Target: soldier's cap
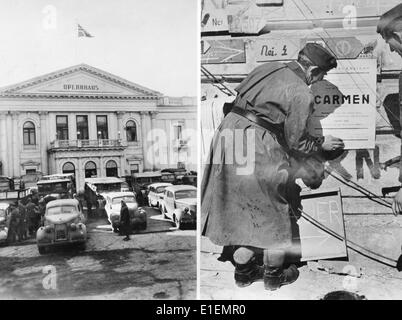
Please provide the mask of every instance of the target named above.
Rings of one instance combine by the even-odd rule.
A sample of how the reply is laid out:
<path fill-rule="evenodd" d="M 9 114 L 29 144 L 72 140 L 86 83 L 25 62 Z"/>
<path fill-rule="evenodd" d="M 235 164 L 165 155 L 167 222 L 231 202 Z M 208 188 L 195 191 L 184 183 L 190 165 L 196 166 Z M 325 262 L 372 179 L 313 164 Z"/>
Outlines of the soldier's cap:
<path fill-rule="evenodd" d="M 393 22 L 399 18 L 402 18 L 402 4 L 400 4 L 386 12 L 381 16 L 379 21 L 377 25 L 377 33 L 379 33 L 384 37 L 388 37 L 389 33 L 393 31 L 391 27 Z"/>
<path fill-rule="evenodd" d="M 312 63 L 316 66 L 325 71 L 328 71 L 332 69 L 337 67 L 337 63 L 336 58 L 332 53 L 321 45 L 316 43 L 307 43 L 301 51 L 300 53 L 302 53 L 309 58 Z"/>

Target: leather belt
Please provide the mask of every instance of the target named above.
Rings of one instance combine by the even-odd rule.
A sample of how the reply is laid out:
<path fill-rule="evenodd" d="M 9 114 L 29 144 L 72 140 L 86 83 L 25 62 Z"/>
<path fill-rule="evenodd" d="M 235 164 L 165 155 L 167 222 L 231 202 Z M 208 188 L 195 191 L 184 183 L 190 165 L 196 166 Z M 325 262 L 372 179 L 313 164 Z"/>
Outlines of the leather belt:
<path fill-rule="evenodd" d="M 286 146 L 286 144 L 284 138 L 283 130 L 282 126 L 273 124 L 267 121 L 262 119 L 252 112 L 236 106 L 233 106 L 231 112 L 233 112 L 245 118 L 270 132 L 275 135 L 278 140 L 278 142 L 284 146 Z"/>

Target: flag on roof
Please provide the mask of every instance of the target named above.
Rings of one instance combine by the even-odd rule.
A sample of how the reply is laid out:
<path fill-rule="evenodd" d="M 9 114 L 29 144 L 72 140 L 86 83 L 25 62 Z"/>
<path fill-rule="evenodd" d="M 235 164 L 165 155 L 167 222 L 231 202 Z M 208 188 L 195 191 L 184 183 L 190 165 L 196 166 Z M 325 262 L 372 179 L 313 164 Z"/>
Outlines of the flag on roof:
<path fill-rule="evenodd" d="M 78 37 L 93 37 L 90 33 L 85 30 L 80 24 L 76 24 L 78 25 Z"/>

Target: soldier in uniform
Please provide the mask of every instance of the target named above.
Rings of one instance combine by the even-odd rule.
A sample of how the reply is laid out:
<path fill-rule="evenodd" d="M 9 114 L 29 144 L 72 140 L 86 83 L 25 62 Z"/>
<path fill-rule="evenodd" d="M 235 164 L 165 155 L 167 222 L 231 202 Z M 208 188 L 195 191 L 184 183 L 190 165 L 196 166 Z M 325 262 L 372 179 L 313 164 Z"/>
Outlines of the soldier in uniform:
<path fill-rule="evenodd" d="M 86 193 L 85 193 L 84 197 L 87 209 L 87 215 L 88 217 L 92 217 L 92 204 L 93 206 L 90 195 Z"/>
<path fill-rule="evenodd" d="M 46 204 L 44 199 L 43 197 L 38 201 L 39 205 L 38 206 L 39 222 L 42 227 L 43 223 L 46 208 Z"/>
<path fill-rule="evenodd" d="M 381 16 L 377 26 L 377 33 L 381 34 L 383 38 L 389 46 L 391 51 L 398 53 L 402 58 L 402 4 L 399 4 L 385 13 Z M 402 213 L 402 187 L 397 193 L 394 198 L 392 209 L 395 215 Z M 399 100 L 402 104 L 402 72 L 399 77 Z M 399 182 L 402 183 L 402 156 L 401 156 L 400 167 Z M 400 122 L 402 125 L 402 112 L 400 112 Z M 401 146 L 401 155 L 402 155 L 402 144 Z"/>
<path fill-rule="evenodd" d="M 37 190 L 34 189 L 32 192 L 31 198 L 32 202 L 36 205 L 38 205 L 39 198 Z"/>
<path fill-rule="evenodd" d="M 130 230 L 131 232 L 130 223 L 130 217 L 129 208 L 128 208 L 126 203 L 122 200 L 121 202 L 120 219 L 120 232 L 126 237 L 122 240 L 125 241 L 131 240 L 130 239 Z"/>
<path fill-rule="evenodd" d="M 36 231 L 38 228 L 38 219 L 37 215 L 36 208 L 35 204 L 33 203 L 31 199 L 28 199 L 28 201 L 26 207 L 27 214 L 28 220 L 28 226 L 30 237 L 35 236 L 36 232 Z"/>
<path fill-rule="evenodd" d="M 258 67 L 236 88 L 238 94 L 231 111 L 222 121 L 213 139 L 208 160 L 205 167 L 201 189 L 202 234 L 206 236 L 214 243 L 221 246 L 235 248 L 232 259 L 235 265 L 235 281 L 238 286 L 245 286 L 263 277 L 266 290 L 274 290 L 297 279 L 299 272 L 294 265 L 284 269 L 285 255 L 292 245 L 291 220 L 289 215 L 291 196 L 286 192 L 289 179 L 289 158 L 309 155 L 326 150 L 342 149 L 344 145 L 341 139 L 330 136 L 315 138 L 306 133 L 307 121 L 313 109 L 314 98 L 308 86 L 313 83 L 322 79 L 329 70 L 337 66 L 336 58 L 327 50 L 318 44 L 308 43 L 299 53 L 298 60 L 286 64 L 275 62 L 265 64 Z M 250 164 L 236 159 L 236 155 L 245 151 L 253 156 Z M 258 256 L 262 256 L 263 264 L 261 267 Z M 250 143 L 247 134 L 252 137 Z"/>
<path fill-rule="evenodd" d="M 16 241 L 18 235 L 18 239 L 19 237 L 18 229 L 19 227 L 20 221 L 20 217 L 18 208 L 16 204 L 12 203 L 10 206 L 10 220 L 8 236 L 8 240 L 11 244 L 12 243 Z"/>
<path fill-rule="evenodd" d="M 144 206 L 146 204 L 144 198 L 143 194 L 140 187 L 138 183 L 135 182 L 131 185 L 133 186 L 133 190 L 136 196 L 137 204 L 138 202 L 139 206 Z"/>
<path fill-rule="evenodd" d="M 18 227 L 19 241 L 24 240 L 26 240 L 28 237 L 28 233 L 29 219 L 28 219 L 26 207 L 20 199 L 18 202 L 18 207 L 20 218 L 19 224 Z"/>
<path fill-rule="evenodd" d="M 84 190 L 80 190 L 76 193 L 74 193 L 73 198 L 77 200 L 79 202 L 79 206 L 82 212 L 83 210 L 84 194 L 85 193 Z"/>

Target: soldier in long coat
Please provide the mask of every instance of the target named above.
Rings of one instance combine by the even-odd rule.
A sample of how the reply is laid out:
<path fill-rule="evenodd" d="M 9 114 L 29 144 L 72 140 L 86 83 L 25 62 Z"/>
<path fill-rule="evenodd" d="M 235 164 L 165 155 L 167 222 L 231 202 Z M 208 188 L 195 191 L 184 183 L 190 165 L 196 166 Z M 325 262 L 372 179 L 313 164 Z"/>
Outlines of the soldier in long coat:
<path fill-rule="evenodd" d="M 320 45 L 308 43 L 300 52 L 298 60 L 287 64 L 273 62 L 258 66 L 236 89 L 238 94 L 232 110 L 222 121 L 213 139 L 208 160 L 204 170 L 201 193 L 202 209 L 202 234 L 208 237 L 212 242 L 225 248 L 233 245 L 236 249 L 232 257 L 235 263 L 235 281 L 240 286 L 245 286 L 264 276 L 265 289 L 274 290 L 285 284 L 296 280 L 298 276 L 297 268 L 283 269 L 284 258 L 287 249 L 291 246 L 292 238 L 289 211 L 290 195 L 286 193 L 289 176 L 289 156 L 307 155 L 324 150 L 333 150 L 344 147 L 342 140 L 330 136 L 315 138 L 307 134 L 306 127 L 307 121 L 313 110 L 313 96 L 308 86 L 315 81 L 322 80 L 326 72 L 337 65 L 335 57 Z M 262 251 L 264 268 L 259 268 L 256 261 L 257 253 Z"/>
<path fill-rule="evenodd" d="M 10 219 L 8 237 L 8 242 L 12 243 L 16 241 L 17 235 L 20 241 L 19 227 L 20 221 L 20 212 L 19 212 L 17 204 L 12 203 L 11 205 L 10 203 Z"/>
<path fill-rule="evenodd" d="M 26 204 L 26 208 L 28 223 L 28 227 L 30 236 L 33 237 L 36 235 L 36 232 L 39 226 L 38 225 L 38 220 L 37 213 L 35 209 L 36 207 L 34 202 L 30 199 L 28 199 L 28 203 Z"/>
<path fill-rule="evenodd" d="M 28 237 L 28 233 L 29 221 L 27 213 L 26 207 L 22 201 L 20 199 L 18 202 L 18 207 L 20 218 L 20 222 L 18 227 L 19 241 L 24 240 L 26 240 Z"/>
<path fill-rule="evenodd" d="M 125 241 L 131 240 L 130 239 L 131 226 L 130 223 L 130 214 L 129 209 L 126 203 L 122 199 L 121 203 L 120 218 L 120 232 L 126 237 L 122 239 Z"/>
<path fill-rule="evenodd" d="M 377 31 L 383 38 L 389 46 L 391 51 L 398 53 L 402 58 L 402 4 L 399 4 L 386 12 L 381 16 L 377 26 Z M 402 187 L 400 189 L 394 198 L 392 209 L 395 215 L 402 214 Z M 402 73 L 400 73 L 399 78 L 399 95 L 400 109 L 402 109 Z M 401 146 L 400 171 L 399 177 L 399 181 L 402 185 L 402 144 Z M 402 124 L 402 112 L 400 112 L 400 124 Z"/>

